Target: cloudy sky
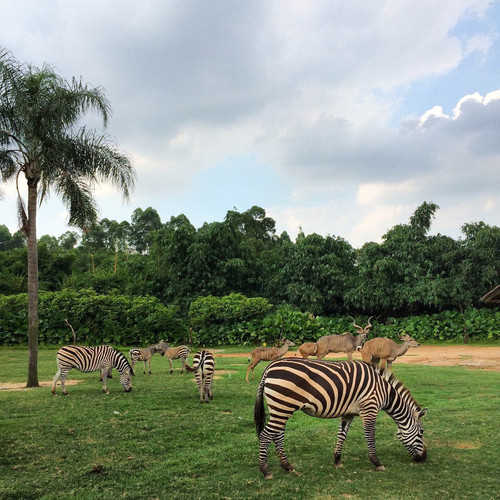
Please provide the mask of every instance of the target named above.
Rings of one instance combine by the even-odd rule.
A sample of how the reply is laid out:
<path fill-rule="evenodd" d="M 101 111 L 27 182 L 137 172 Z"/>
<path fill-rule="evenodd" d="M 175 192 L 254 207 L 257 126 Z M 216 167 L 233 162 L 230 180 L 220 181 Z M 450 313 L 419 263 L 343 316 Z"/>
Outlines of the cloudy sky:
<path fill-rule="evenodd" d="M 459 239 L 463 223 L 481 221 L 500 226 L 500 2 L 484 0 L 349 0 L 253 0 L 173 1 L 87 0 L 81 3 L 64 0 L 2 0 L 0 22 L 0 44 L 19 60 L 38 66 L 49 62 L 63 78 L 81 77 L 84 82 L 103 87 L 114 111 L 106 131 L 133 159 L 138 178 L 130 203 L 123 203 L 118 192 L 105 185 L 95 189 L 102 219 L 129 220 L 134 208 L 155 207 L 164 223 L 174 215 L 185 214 L 197 228 L 206 222 L 223 220 L 228 210 L 244 211 L 259 204 L 276 222 L 278 232 L 287 231 L 293 239 L 299 230 L 343 237 L 357 248 L 367 241 L 378 241 L 395 224 L 404 223 L 424 200 L 440 205 L 432 230 Z M 66 211 L 54 196 L 39 209 L 39 234 L 59 235 L 68 230 Z M 4 197 L 0 202 L 0 224 L 17 231 L 14 187 L 3 185 Z"/>

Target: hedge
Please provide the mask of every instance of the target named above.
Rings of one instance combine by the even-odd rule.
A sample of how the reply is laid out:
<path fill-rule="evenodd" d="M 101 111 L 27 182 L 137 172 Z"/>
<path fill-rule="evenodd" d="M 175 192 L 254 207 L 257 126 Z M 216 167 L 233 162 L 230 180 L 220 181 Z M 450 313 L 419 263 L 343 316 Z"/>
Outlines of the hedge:
<path fill-rule="evenodd" d="M 151 344 L 163 339 L 178 343 L 186 340 L 187 328 L 178 316 L 177 308 L 164 306 L 158 299 L 148 296 L 135 297 L 119 295 L 100 295 L 92 290 L 75 291 L 70 289 L 59 292 L 41 292 L 39 296 L 39 342 L 47 344 L 62 344 L 73 343 L 73 335 L 65 320 L 69 322 L 75 330 L 77 343 L 89 345 L 108 344 L 124 346 Z M 27 293 L 10 296 L 0 296 L 0 344 L 6 345 L 27 344 Z"/>
<path fill-rule="evenodd" d="M 40 319 L 39 338 L 41 343 L 60 345 L 73 342 L 72 332 L 65 322 L 66 317 L 75 329 L 77 343 L 92 345 L 107 343 L 122 346 L 138 345 L 142 346 L 157 342 L 162 338 L 174 344 L 190 342 L 202 346 L 229 345 L 277 345 L 282 338 L 287 338 L 299 345 L 304 342 L 313 341 L 324 335 L 354 331 L 351 320 L 348 316 L 329 317 L 315 316 L 288 306 L 273 307 L 263 298 L 250 298 L 237 294 L 221 297 L 205 297 L 195 300 L 191 306 L 189 321 L 191 328 L 188 339 L 188 325 L 179 317 L 176 307 L 166 307 L 157 299 L 149 296 L 135 297 L 111 294 L 101 295 L 92 290 L 65 290 L 60 292 L 41 292 L 39 310 Z M 372 320 L 373 326 L 370 337 L 387 337 L 397 340 L 400 333 L 406 332 L 421 342 L 500 341 L 500 312 L 498 308 L 470 308 L 461 313 L 457 311 L 446 311 L 436 314 L 391 318 L 380 321 Z M 0 345 L 27 344 L 27 294 L 0 297 Z M 367 317 L 357 317 L 355 321 L 362 326 L 366 325 Z"/>

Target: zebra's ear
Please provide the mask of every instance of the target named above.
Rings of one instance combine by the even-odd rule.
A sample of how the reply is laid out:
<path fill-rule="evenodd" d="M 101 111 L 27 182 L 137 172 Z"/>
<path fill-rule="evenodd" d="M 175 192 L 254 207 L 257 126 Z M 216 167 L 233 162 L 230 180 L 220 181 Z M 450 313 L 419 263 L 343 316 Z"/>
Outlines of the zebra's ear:
<path fill-rule="evenodd" d="M 425 409 L 420 410 L 420 412 L 417 412 L 417 415 L 418 419 L 419 419 L 423 417 L 427 414 L 428 408 L 423 408 Z"/>

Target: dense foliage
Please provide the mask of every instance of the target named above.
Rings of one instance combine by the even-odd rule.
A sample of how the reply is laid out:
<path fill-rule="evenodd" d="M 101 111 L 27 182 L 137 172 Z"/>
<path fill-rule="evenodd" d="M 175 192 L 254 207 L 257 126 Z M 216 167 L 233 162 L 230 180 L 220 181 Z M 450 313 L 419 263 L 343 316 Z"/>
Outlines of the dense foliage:
<path fill-rule="evenodd" d="M 262 297 L 276 305 L 285 303 L 316 315 L 363 315 L 401 316 L 480 306 L 479 298 L 500 283 L 500 227 L 478 223 L 463 224 L 464 238 L 457 240 L 441 235 L 429 235 L 432 220 L 438 208 L 434 203 L 422 203 L 408 223 L 395 226 L 384 235 L 381 243 L 369 242 L 357 250 L 340 237 L 300 233 L 294 242 L 285 233 L 276 236 L 275 223 L 259 206 L 243 212 L 229 211 L 224 221 L 208 223 L 196 230 L 185 215 L 180 215 L 163 224 L 153 208 L 135 210 L 129 223 L 103 219 L 83 237 L 70 231 L 57 238 L 45 235 L 38 241 L 40 280 L 40 289 L 47 291 L 90 288 L 101 294 L 152 295 L 166 304 L 178 305 L 186 318 L 191 304 L 200 297 L 242 294 L 248 297 Z M 0 226 L 0 295 L 17 294 L 26 290 L 26 248 L 18 234 L 11 235 L 5 226 Z"/>
<path fill-rule="evenodd" d="M 245 212 L 229 211 L 222 222 L 207 223 L 197 230 L 184 215 L 173 217 L 164 225 L 153 208 L 135 210 L 129 223 L 103 219 L 86 234 L 68 232 L 57 238 L 45 235 L 38 241 L 40 290 L 74 298 L 76 302 L 63 313 L 93 341 L 101 338 L 94 334 L 99 331 L 122 344 L 155 341 L 164 333 L 167 337 L 175 318 L 171 341 L 184 337 L 201 344 L 274 342 L 286 335 L 299 342 L 312 339 L 329 332 L 339 333 L 350 330 L 349 314 L 360 317 L 378 316 L 379 335 L 396 337 L 403 329 L 423 340 L 491 339 L 498 335 L 498 320 L 493 309 L 480 310 L 479 298 L 500 282 L 500 228 L 482 223 L 463 224 L 463 239 L 455 240 L 444 235 L 428 235 L 437 205 L 423 202 L 407 223 L 395 226 L 384 235 L 381 243 L 369 242 L 357 250 L 340 237 L 300 234 L 293 242 L 286 233 L 276 236 L 275 223 L 261 207 L 253 207 Z M 3 304 L 20 301 L 27 284 L 26 245 L 18 233 L 11 235 L 6 226 L 0 226 L 0 296 Z M 121 334 L 110 318 L 121 306 L 127 310 L 134 301 L 148 303 L 154 322 L 167 310 L 169 319 L 163 326 L 158 323 L 150 330 L 145 319 L 126 324 Z M 45 316 L 46 294 L 41 297 L 41 341 L 62 340 L 69 334 L 59 313 Z M 78 309 L 78 300 L 88 303 L 87 295 L 92 293 L 110 308 L 108 318 L 88 316 Z M 6 335 L 14 335 L 14 342 L 24 341 L 25 326 L 16 324 L 16 330 L 6 327 Z M 15 314 L 25 314 L 21 308 Z M 128 336 L 136 328 L 138 333 Z"/>
<path fill-rule="evenodd" d="M 208 346 L 221 345 L 246 345 L 261 344 L 276 345 L 284 338 L 291 339 L 298 345 L 304 342 L 315 341 L 323 335 L 353 332 L 352 321 L 348 316 L 315 316 L 288 305 L 273 308 L 264 298 L 249 298 L 236 294 L 218 298 L 212 296 L 198 299 L 193 302 L 188 319 L 180 316 L 177 306 L 166 307 L 157 299 L 149 296 L 135 297 L 114 294 L 102 295 L 92 290 L 65 290 L 61 292 L 42 292 L 40 296 L 40 342 L 47 344 L 65 344 L 74 342 L 72 332 L 66 321 L 74 328 L 77 343 L 86 345 L 109 344 L 126 346 L 137 345 L 147 345 L 157 342 L 162 338 L 174 344 L 185 343 Z M 373 319 L 372 335 L 387 337 L 397 340 L 400 333 L 407 332 L 422 342 L 451 341 L 493 341 L 499 339 L 500 311 L 496 308 L 468 308 L 465 312 L 451 311 L 398 318 L 390 317 L 378 321 Z M 0 296 L 0 345 L 26 344 L 27 306 L 27 294 Z M 365 324 L 366 318 L 358 317 L 357 322 Z"/>
<path fill-rule="evenodd" d="M 151 297 L 134 297 L 119 295 L 100 295 L 92 290 L 65 290 L 61 292 L 41 292 L 40 297 L 40 326 L 39 330 L 40 342 L 48 344 L 65 344 L 74 342 L 73 334 L 66 321 L 73 327 L 76 337 L 76 343 L 90 345 L 104 344 L 125 345 L 143 345 L 166 338 L 179 342 L 185 340 L 185 331 L 183 322 L 177 317 L 177 307 L 165 307 L 158 299 Z M 10 296 L 0 296 L 0 329 L 2 333 L 0 343 L 8 345 L 26 343 L 27 313 L 27 293 Z"/>

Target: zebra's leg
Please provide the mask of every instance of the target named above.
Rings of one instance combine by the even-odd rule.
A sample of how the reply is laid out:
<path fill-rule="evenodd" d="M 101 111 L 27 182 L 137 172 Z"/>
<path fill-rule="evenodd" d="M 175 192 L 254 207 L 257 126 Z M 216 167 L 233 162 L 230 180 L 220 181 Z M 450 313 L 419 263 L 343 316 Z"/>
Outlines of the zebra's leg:
<path fill-rule="evenodd" d="M 153 373 L 151 371 L 151 358 L 152 360 L 151 356 L 148 361 L 148 363 L 149 371 L 148 369 L 149 374 Z"/>
<path fill-rule="evenodd" d="M 365 410 L 361 409 L 360 414 L 363 424 L 365 435 L 367 441 L 369 453 L 369 458 L 372 463 L 375 467 L 377 471 L 381 471 L 385 470 L 385 468 L 378 458 L 376 454 L 375 439 L 375 424 L 377 416 L 378 411 L 376 409 L 372 410 Z"/>
<path fill-rule="evenodd" d="M 337 438 L 337 443 L 334 452 L 334 464 L 336 468 L 340 468 L 342 466 L 341 461 L 341 456 L 343 445 L 352 422 L 354 416 L 343 416 L 340 420 Z"/>
<path fill-rule="evenodd" d="M 107 389 L 107 379 L 108 369 L 107 367 L 103 367 L 102 369 L 101 367 L 101 377 L 103 384 L 103 389 L 102 389 L 104 394 L 109 394 L 109 392 Z"/>
<path fill-rule="evenodd" d="M 266 426 L 263 430 L 259 436 L 259 468 L 262 473 L 266 479 L 272 479 L 273 475 L 269 472 L 268 463 L 268 451 L 271 441 L 273 441 L 273 436 L 269 432 Z"/>
<path fill-rule="evenodd" d="M 60 367 L 58 367 L 58 370 L 54 377 L 52 382 L 52 386 L 51 391 L 53 395 L 56 395 L 56 389 L 57 381 L 59 380 L 62 371 Z"/>
<path fill-rule="evenodd" d="M 180 374 L 184 373 L 185 366 L 186 362 L 186 358 L 184 357 L 182 357 L 181 360 L 182 365 Z"/>
<path fill-rule="evenodd" d="M 68 395 L 68 393 L 65 388 L 65 382 L 67 375 L 69 371 L 62 370 L 62 372 L 60 378 L 62 389 L 62 391 L 64 395 Z"/>
<path fill-rule="evenodd" d="M 206 403 L 210 403 L 208 402 L 212 399 L 211 388 L 211 380 L 209 380 L 205 379 L 204 386 L 204 398 Z"/>
<path fill-rule="evenodd" d="M 200 403 L 203 403 L 204 399 L 204 386 L 202 378 L 200 374 L 198 373 L 196 373 L 196 380 L 198 385 L 199 393 L 199 397 Z"/>
<path fill-rule="evenodd" d="M 280 466 L 287 471 L 294 471 L 294 467 L 290 463 L 287 458 L 284 449 L 284 441 L 285 429 L 283 428 L 274 439 L 275 444 L 278 455 L 280 462 Z"/>
<path fill-rule="evenodd" d="M 211 378 L 208 384 L 208 396 L 211 401 L 213 399 L 212 390 L 212 385 L 213 379 Z"/>
<path fill-rule="evenodd" d="M 144 374 L 146 373 L 147 364 L 146 366 L 147 361 L 143 361 L 144 363 L 143 375 Z"/>
<path fill-rule="evenodd" d="M 170 367 L 170 374 L 173 374 L 173 363 L 171 358 L 168 358 L 169 363 Z"/>

